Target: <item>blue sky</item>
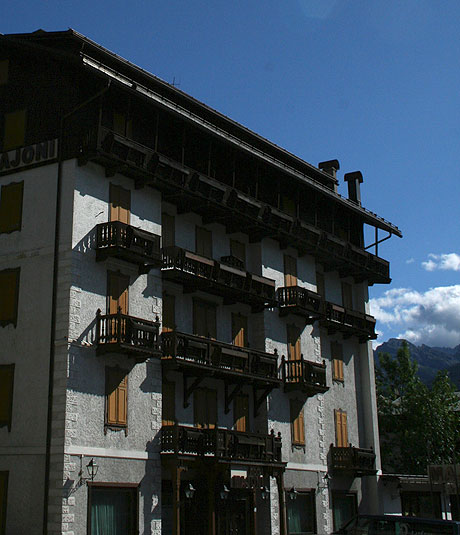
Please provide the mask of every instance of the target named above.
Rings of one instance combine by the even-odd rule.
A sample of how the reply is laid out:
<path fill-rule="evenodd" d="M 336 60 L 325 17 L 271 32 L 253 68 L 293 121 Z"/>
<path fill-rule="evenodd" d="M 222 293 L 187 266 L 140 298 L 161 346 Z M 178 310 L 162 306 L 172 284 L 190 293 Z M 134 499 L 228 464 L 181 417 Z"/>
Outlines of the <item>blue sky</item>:
<path fill-rule="evenodd" d="M 340 162 L 340 193 L 347 194 L 342 174 L 356 170 L 363 172 L 362 205 L 400 226 L 405 238 L 394 237 L 381 245 L 379 253 L 391 262 L 392 284 L 371 288 L 372 311 L 378 320 L 379 342 L 400 334 L 417 344 L 453 346 L 460 343 L 460 263 L 459 230 L 460 166 L 459 155 L 460 127 L 460 2 L 453 0 L 308 0 L 225 1 L 183 0 L 154 1 L 60 0 L 34 1 L 16 0 L 2 5 L 1 33 L 29 32 L 41 28 L 48 31 L 72 28 L 167 81 L 179 83 L 179 88 L 311 163 L 337 158 Z"/>

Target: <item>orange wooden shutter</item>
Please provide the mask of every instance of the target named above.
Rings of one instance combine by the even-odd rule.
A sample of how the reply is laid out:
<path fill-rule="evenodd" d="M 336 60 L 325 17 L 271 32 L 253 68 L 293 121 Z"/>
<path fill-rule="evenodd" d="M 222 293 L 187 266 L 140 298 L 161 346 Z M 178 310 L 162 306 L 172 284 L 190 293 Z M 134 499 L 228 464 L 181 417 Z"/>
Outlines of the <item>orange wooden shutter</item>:
<path fill-rule="evenodd" d="M 347 420 L 347 413 L 341 410 L 335 410 L 336 438 L 336 443 L 337 447 L 348 447 L 348 443 Z"/>
<path fill-rule="evenodd" d="M 331 352 L 333 368 L 333 379 L 341 381 L 345 380 L 344 379 L 343 354 L 343 348 L 342 344 L 335 342 L 331 342 Z"/>
<path fill-rule="evenodd" d="M 122 274 L 108 271 L 108 309 L 109 314 L 114 314 L 118 312 L 120 306 L 122 314 L 128 314 L 129 290 L 129 277 Z"/>
<path fill-rule="evenodd" d="M 300 338 L 299 331 L 297 327 L 293 325 L 287 325 L 288 341 L 288 352 L 289 360 L 300 360 L 301 356 L 300 343 Z"/>
<path fill-rule="evenodd" d="M 247 317 L 239 314 L 232 314 L 232 338 L 234 346 L 243 347 L 247 347 Z"/>
<path fill-rule="evenodd" d="M 170 332 L 175 330 L 175 296 L 168 294 L 163 294 L 163 303 L 162 326 L 162 332 Z"/>
<path fill-rule="evenodd" d="M 305 432 L 304 417 L 303 406 L 302 408 L 296 400 L 290 400 L 291 426 L 292 442 L 296 444 L 305 444 Z"/>
<path fill-rule="evenodd" d="M 13 396 L 14 374 L 14 364 L 10 365 L 0 365 L 0 427 L 6 424 L 10 430 L 11 420 Z"/>
<path fill-rule="evenodd" d="M 175 217 L 166 213 L 162 213 L 162 246 L 167 247 L 175 245 Z"/>
<path fill-rule="evenodd" d="M 212 258 L 212 232 L 202 227 L 196 226 L 196 253 L 205 257 Z"/>
<path fill-rule="evenodd" d="M 22 220 L 23 190 L 24 182 L 13 183 L 8 185 L 2 186 L 0 194 L 0 233 L 5 233 L 17 230 L 21 230 Z"/>
<path fill-rule="evenodd" d="M 296 258 L 288 255 L 284 255 L 284 264 L 285 282 L 285 286 L 297 286 L 297 262 Z"/>
<path fill-rule="evenodd" d="M 19 281 L 20 269 L 9 269 L 7 270 L 0 271 L 0 325 L 4 324 L 12 323 L 16 325 L 17 317 L 18 292 L 19 288 Z"/>
<path fill-rule="evenodd" d="M 116 368 L 112 368 L 106 367 L 106 399 L 107 407 L 106 411 L 107 417 L 107 424 L 125 426 L 127 425 L 127 373 L 123 370 Z"/>
<path fill-rule="evenodd" d="M 348 283 L 344 282 L 342 282 L 342 304 L 345 309 L 347 309 L 352 310 L 353 308 L 352 287 L 352 285 Z"/>
<path fill-rule="evenodd" d="M 130 224 L 131 197 L 131 191 L 110 183 L 110 221 L 119 221 L 126 224 Z"/>
<path fill-rule="evenodd" d="M 162 387 L 162 425 L 174 425 L 175 421 L 175 383 L 171 382 L 163 382 Z"/>
<path fill-rule="evenodd" d="M 249 429 L 249 399 L 247 395 L 237 395 L 234 401 L 234 429 L 241 432 L 247 432 Z"/>
<path fill-rule="evenodd" d="M 215 428 L 217 425 L 217 390 L 207 390 L 206 402 L 207 414 L 207 428 Z"/>
<path fill-rule="evenodd" d="M 5 152 L 25 145 L 26 117 L 26 110 L 18 110 L 10 113 L 6 113 L 4 117 L 4 130 L 3 151 Z"/>
<path fill-rule="evenodd" d="M 235 240 L 230 239 L 230 254 L 235 257 L 242 261 L 245 266 L 246 263 L 246 255 L 245 244 L 236 240 Z"/>

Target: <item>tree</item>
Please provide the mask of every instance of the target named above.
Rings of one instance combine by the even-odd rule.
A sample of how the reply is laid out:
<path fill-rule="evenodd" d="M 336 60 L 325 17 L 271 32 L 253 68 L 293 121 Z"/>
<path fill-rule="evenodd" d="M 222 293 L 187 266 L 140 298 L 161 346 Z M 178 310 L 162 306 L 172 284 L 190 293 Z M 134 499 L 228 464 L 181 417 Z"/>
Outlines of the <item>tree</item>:
<path fill-rule="evenodd" d="M 413 474 L 426 474 L 426 468 L 428 464 L 452 463 L 456 454 L 456 444 L 459 427 L 459 421 L 457 409 L 458 401 L 455 389 L 446 372 L 439 372 L 430 387 L 426 386 L 417 375 L 418 364 L 411 357 L 408 345 L 403 341 L 395 359 L 386 353 L 380 354 L 376 372 L 377 400 L 383 469 L 387 472 Z"/>

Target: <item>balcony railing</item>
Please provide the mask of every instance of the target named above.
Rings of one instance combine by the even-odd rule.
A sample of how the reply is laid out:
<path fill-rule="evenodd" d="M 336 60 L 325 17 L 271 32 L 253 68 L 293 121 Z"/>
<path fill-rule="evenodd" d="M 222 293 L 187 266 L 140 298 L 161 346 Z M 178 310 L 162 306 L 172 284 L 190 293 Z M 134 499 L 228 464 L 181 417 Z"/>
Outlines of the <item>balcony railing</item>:
<path fill-rule="evenodd" d="M 244 271 L 236 267 L 199 255 L 176 246 L 163 248 L 163 265 L 162 270 L 164 278 L 178 282 L 193 289 L 199 289 L 206 292 L 224 297 L 224 303 L 242 302 L 251 305 L 254 311 L 259 311 L 267 307 L 276 306 L 275 289 L 275 282 L 270 279 Z"/>
<path fill-rule="evenodd" d="M 292 245 L 301 253 L 313 253 L 326 269 L 339 269 L 343 276 L 353 276 L 358 280 L 367 279 L 370 284 L 391 282 L 388 262 L 329 233 L 267 205 L 210 177 L 197 173 L 180 163 L 126 137 L 115 133 L 99 124 L 87 125 L 85 121 L 80 121 L 72 131 L 72 136 L 65 144 L 65 149 L 70 155 L 74 146 L 79 149 L 79 162 L 83 165 L 89 160 L 94 160 L 104 165 L 108 176 L 120 172 L 134 179 L 138 187 L 147 184 L 153 184 L 163 192 L 165 199 L 176 204 L 182 209 L 199 213 L 206 222 L 220 222 L 226 226 L 228 232 L 245 232 L 254 240 L 271 237 L 284 245 Z"/>
<path fill-rule="evenodd" d="M 102 315 L 99 308 L 96 317 L 96 330 L 95 343 L 97 347 L 97 353 L 101 354 L 109 352 L 121 352 L 135 357 L 139 360 L 143 360 L 152 356 L 160 356 L 160 338 L 159 331 L 160 323 L 157 317 L 155 322 L 137 318 L 121 313 L 121 309 L 117 313 Z"/>
<path fill-rule="evenodd" d="M 307 321 L 307 323 L 312 323 L 321 316 L 321 312 L 320 308 L 321 304 L 321 297 L 316 293 L 305 288 L 296 286 L 279 287 L 276 293 L 281 316 L 291 313 L 304 317 Z"/>
<path fill-rule="evenodd" d="M 324 302 L 324 315 L 320 322 L 322 326 L 327 327 L 329 333 L 340 332 L 345 336 L 357 336 L 360 342 L 376 339 L 375 326 L 376 321 L 374 317 L 367 314 L 352 310 L 343 308 L 342 306 L 328 302 Z"/>
<path fill-rule="evenodd" d="M 161 263 L 160 238 L 159 236 L 124 223 L 117 221 L 102 223 L 96 226 L 96 257 L 98 261 L 103 260 L 110 256 L 125 260 L 140 266 L 146 271 L 152 267 L 159 267 Z"/>
<path fill-rule="evenodd" d="M 191 427 L 178 425 L 162 426 L 161 435 L 161 453 L 185 456 L 201 456 L 214 457 L 221 461 L 254 462 L 268 464 L 281 462 L 281 435 L 276 436 L 273 431 L 269 434 L 262 434 L 236 431 L 217 427 L 212 429 Z"/>
<path fill-rule="evenodd" d="M 198 374 L 204 375 L 209 374 L 224 378 L 233 376 L 233 378 L 244 377 L 249 381 L 275 386 L 279 386 L 277 355 L 249 348 L 244 348 L 210 339 L 176 331 L 162 333 L 162 343 L 163 363 L 176 367 L 192 369 Z"/>
<path fill-rule="evenodd" d="M 373 450 L 353 447 L 336 447 L 331 444 L 330 451 L 330 469 L 335 473 L 348 473 L 357 476 L 373 475 L 376 474 L 375 462 L 376 456 Z"/>
<path fill-rule="evenodd" d="M 300 360 L 286 360 L 283 355 L 281 366 L 281 373 L 285 391 L 296 391 L 303 392 L 310 396 L 320 393 L 325 393 L 328 389 L 326 382 L 326 362 L 320 363 L 306 361 L 302 354 Z"/>

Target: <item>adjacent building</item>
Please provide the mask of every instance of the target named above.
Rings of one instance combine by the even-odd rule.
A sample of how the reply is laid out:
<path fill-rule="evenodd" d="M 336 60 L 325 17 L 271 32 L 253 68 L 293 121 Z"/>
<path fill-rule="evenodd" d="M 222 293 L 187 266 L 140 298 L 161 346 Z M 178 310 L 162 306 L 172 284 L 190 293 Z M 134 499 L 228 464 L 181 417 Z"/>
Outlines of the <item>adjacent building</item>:
<path fill-rule="evenodd" d="M 371 339 L 375 338 L 375 321 L 368 311 L 368 285 L 390 283 L 389 263 L 378 255 L 378 243 L 391 235 L 402 236 L 397 227 L 361 206 L 361 172 L 345 173 L 349 197 L 338 194 L 337 159 L 313 166 L 74 31 L 0 35 L 0 437 L 0 533 L 98 534 L 270 534 L 329 533 L 355 511 L 378 511 L 377 476 L 380 466 Z M 365 244 L 365 226 L 376 230 L 374 243 Z"/>

